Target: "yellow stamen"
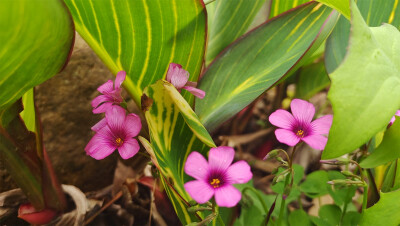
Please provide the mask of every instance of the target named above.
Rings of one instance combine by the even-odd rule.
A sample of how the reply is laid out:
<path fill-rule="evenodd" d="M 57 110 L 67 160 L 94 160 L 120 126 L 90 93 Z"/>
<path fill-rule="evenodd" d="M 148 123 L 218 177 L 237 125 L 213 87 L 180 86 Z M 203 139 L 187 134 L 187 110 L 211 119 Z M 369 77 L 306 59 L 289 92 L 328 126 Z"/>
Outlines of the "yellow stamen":
<path fill-rule="evenodd" d="M 118 137 L 115 141 L 116 141 L 117 146 L 119 147 L 123 144 L 123 140 L 122 139 Z"/>
<path fill-rule="evenodd" d="M 297 131 L 296 135 L 300 137 L 304 137 L 304 131 L 300 129 L 300 130 Z"/>
<path fill-rule="evenodd" d="M 215 188 L 221 187 L 220 186 L 220 180 L 218 179 L 211 179 L 213 180 L 209 183 Z"/>

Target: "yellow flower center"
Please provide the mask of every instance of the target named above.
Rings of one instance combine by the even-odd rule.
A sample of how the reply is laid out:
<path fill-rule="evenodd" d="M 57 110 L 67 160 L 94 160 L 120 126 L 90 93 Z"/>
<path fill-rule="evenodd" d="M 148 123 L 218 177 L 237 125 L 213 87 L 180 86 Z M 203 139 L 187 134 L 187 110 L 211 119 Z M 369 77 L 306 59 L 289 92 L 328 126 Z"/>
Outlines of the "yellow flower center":
<path fill-rule="evenodd" d="M 304 137 L 304 131 L 300 129 L 296 132 L 296 135 L 300 137 Z"/>
<path fill-rule="evenodd" d="M 221 184 L 220 180 L 215 178 L 216 179 L 211 179 L 213 180 L 209 183 L 215 188 L 221 187 L 220 186 L 220 182 Z"/>
<path fill-rule="evenodd" d="M 118 137 L 115 141 L 118 147 L 119 147 L 123 144 L 123 140 L 122 139 Z"/>

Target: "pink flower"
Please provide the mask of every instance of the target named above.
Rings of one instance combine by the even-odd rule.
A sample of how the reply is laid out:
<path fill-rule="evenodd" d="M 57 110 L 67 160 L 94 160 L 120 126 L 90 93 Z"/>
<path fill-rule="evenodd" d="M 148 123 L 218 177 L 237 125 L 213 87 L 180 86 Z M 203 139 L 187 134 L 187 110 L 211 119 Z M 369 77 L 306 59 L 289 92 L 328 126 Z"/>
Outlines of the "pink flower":
<path fill-rule="evenodd" d="M 280 109 L 271 114 L 269 120 L 272 124 L 280 128 L 275 130 L 275 135 L 279 142 L 286 144 L 290 146 L 294 146 L 301 141 L 305 142 L 313 148 L 319 150 L 323 150 L 327 142 L 327 138 L 322 134 L 328 134 L 332 123 L 333 115 L 327 115 L 312 121 L 315 111 L 314 105 L 306 101 L 298 99 L 294 99 L 291 103 L 291 108 L 292 114 L 285 110 Z"/>
<path fill-rule="evenodd" d="M 185 89 L 197 97 L 201 99 L 203 99 L 205 95 L 205 91 L 196 88 L 194 87 L 198 84 L 196 82 L 192 82 L 188 81 L 189 77 L 189 72 L 183 69 L 181 65 L 173 63 L 170 63 L 166 77 L 166 80 L 176 87 L 176 88 L 179 92 L 181 89 Z"/>
<path fill-rule="evenodd" d="M 94 126 L 92 128 L 96 133 L 85 148 L 86 153 L 92 157 L 98 160 L 105 158 L 117 149 L 120 155 L 124 160 L 132 157 L 138 152 L 140 148 L 137 140 L 133 138 L 139 134 L 142 125 L 139 117 L 133 113 L 126 115 L 125 109 L 116 105 L 112 105 L 106 112 L 106 117 Z"/>
<path fill-rule="evenodd" d="M 192 152 L 188 157 L 185 164 L 184 172 L 197 180 L 186 182 L 184 188 L 195 201 L 201 204 L 206 202 L 214 196 L 217 204 L 224 207 L 233 207 L 241 200 L 241 194 L 239 190 L 235 188 L 232 184 L 248 182 L 252 177 L 250 166 L 244 161 L 239 161 L 231 165 L 234 157 L 234 149 L 230 147 L 223 146 L 215 148 L 211 148 L 209 154 L 209 158 L 208 162 L 199 152 Z"/>
<path fill-rule="evenodd" d="M 97 96 L 91 103 L 93 108 L 93 113 L 96 114 L 106 112 L 107 109 L 114 104 L 118 105 L 124 101 L 122 97 L 121 96 L 121 90 L 122 92 L 121 85 L 126 77 L 126 73 L 125 71 L 121 71 L 117 73 L 115 81 L 115 85 L 114 85 L 112 80 L 109 80 L 97 89 L 97 90 L 104 95 Z"/>
<path fill-rule="evenodd" d="M 394 122 L 396 118 L 395 117 L 395 116 L 399 116 L 400 118 L 400 110 L 399 110 L 394 114 L 396 115 L 392 117 L 390 121 L 389 126 L 391 126 Z"/>

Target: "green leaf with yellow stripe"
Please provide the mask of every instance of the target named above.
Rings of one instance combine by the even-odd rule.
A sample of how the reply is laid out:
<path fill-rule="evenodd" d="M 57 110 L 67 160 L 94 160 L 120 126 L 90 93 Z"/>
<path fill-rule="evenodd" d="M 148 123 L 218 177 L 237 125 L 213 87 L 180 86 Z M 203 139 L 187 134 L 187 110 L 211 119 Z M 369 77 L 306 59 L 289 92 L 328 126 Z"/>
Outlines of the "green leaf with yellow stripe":
<path fill-rule="evenodd" d="M 36 85 L 40 84 L 53 76 L 60 71 L 65 64 L 72 47 L 74 35 L 73 23 L 70 17 L 68 10 L 61 0 L 17 0 L 9 1 L 0 1 L 0 25 L 1 29 L 0 42 L 0 109 L 5 109 L 20 98 L 23 94 Z"/>
<path fill-rule="evenodd" d="M 365 21 L 369 26 L 374 27 L 379 26 L 383 23 L 388 23 L 400 29 L 400 5 L 399 0 L 386 0 L 384 5 L 381 0 L 357 0 L 357 5 Z M 345 18 L 341 17 L 338 22 L 332 33 L 327 40 L 326 44 L 325 61 L 325 65 L 327 69 L 328 73 L 332 73 L 339 65 L 345 57 L 347 47 L 350 34 L 350 22 Z"/>
<path fill-rule="evenodd" d="M 207 92 L 203 100 L 196 99 L 196 112 L 204 126 L 210 131 L 231 117 L 280 80 L 290 70 L 301 65 L 303 57 L 312 54 L 326 38 L 333 28 L 338 18 L 338 13 L 320 3 L 310 2 L 268 21 L 239 39 L 227 48 L 220 55 L 208 68 L 200 82 L 199 88 Z"/>
<path fill-rule="evenodd" d="M 143 101 L 144 109 L 146 109 L 145 116 L 149 127 L 152 151 L 157 159 L 157 164 L 163 176 L 163 182 L 166 190 L 181 221 L 184 225 L 194 221 L 200 221 L 195 215 L 187 211 L 187 202 L 191 199 L 184 189 L 183 184 L 192 179 L 184 173 L 184 166 L 186 159 L 190 152 L 197 151 L 205 155 L 211 147 L 216 147 L 211 137 L 189 105 L 173 85 L 163 80 L 159 80 L 153 85 L 147 87 L 144 91 Z M 173 186 L 173 190 L 169 185 Z"/>
<path fill-rule="evenodd" d="M 269 18 L 272 18 L 286 11 L 296 7 L 307 2 L 312 1 L 310 0 L 271 0 L 271 2 Z"/>
<path fill-rule="evenodd" d="M 206 62 L 207 66 L 222 50 L 236 39 L 245 33 L 249 27 L 263 4 L 265 0 L 238 1 L 226 0 L 218 0 L 215 7 L 212 11 L 213 14 L 209 16 L 213 22 L 210 27 L 210 31 L 208 44 L 207 49 Z"/>
<path fill-rule="evenodd" d="M 202 65 L 205 49 L 206 27 L 206 15 L 205 8 L 201 0 L 157 0 L 153 1 L 143 0 L 84 0 L 65 0 L 72 14 L 78 32 L 114 74 L 121 70 L 127 71 L 127 77 L 123 85 L 134 100 L 140 107 L 140 98 L 144 88 L 165 76 L 169 63 L 174 62 L 182 65 L 190 74 L 190 81 L 197 81 Z M 189 102 L 193 101 L 193 96 L 185 92 L 184 96 Z"/>

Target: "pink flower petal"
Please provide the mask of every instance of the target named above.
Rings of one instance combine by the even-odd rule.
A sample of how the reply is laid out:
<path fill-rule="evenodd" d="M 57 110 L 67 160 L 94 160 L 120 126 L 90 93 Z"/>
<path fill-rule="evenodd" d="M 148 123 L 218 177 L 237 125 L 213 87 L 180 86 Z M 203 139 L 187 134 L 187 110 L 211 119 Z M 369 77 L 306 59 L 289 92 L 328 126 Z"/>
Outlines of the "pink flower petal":
<path fill-rule="evenodd" d="M 299 99 L 293 99 L 291 103 L 291 110 L 294 117 L 296 119 L 304 123 L 308 123 L 311 122 L 313 117 L 314 117 L 315 111 L 315 107 L 310 103 L 306 101 Z"/>
<path fill-rule="evenodd" d="M 189 78 L 189 74 L 186 70 L 182 69 L 180 69 L 172 75 L 171 79 L 171 83 L 178 89 L 180 89 L 184 87 L 187 82 Z"/>
<path fill-rule="evenodd" d="M 100 93 L 105 94 L 112 91 L 113 89 L 113 82 L 112 80 L 108 80 L 108 81 L 96 89 L 100 92 Z"/>
<path fill-rule="evenodd" d="M 231 185 L 225 185 L 215 190 L 215 200 L 218 205 L 218 206 L 225 207 L 232 207 L 236 205 L 237 205 L 241 198 L 241 194 L 240 191 Z"/>
<path fill-rule="evenodd" d="M 106 102 L 102 104 L 96 108 L 95 108 L 91 111 L 95 114 L 103 113 L 107 111 L 107 109 L 111 108 L 114 105 L 110 102 Z"/>
<path fill-rule="evenodd" d="M 201 99 L 203 99 L 205 96 L 205 92 L 203 90 L 199 89 L 189 86 L 184 86 L 183 89 L 185 89 L 191 93 L 195 96 Z"/>
<path fill-rule="evenodd" d="M 107 126 L 107 120 L 104 118 L 102 119 L 90 129 L 94 130 L 93 131 L 97 132 L 99 131 L 106 126 Z"/>
<path fill-rule="evenodd" d="M 332 124 L 333 116 L 331 115 L 326 115 L 324 116 L 319 118 L 311 122 L 312 134 L 328 134 Z"/>
<path fill-rule="evenodd" d="M 131 113 L 126 116 L 125 123 L 124 122 L 126 132 L 128 137 L 134 137 L 138 135 L 140 131 L 142 126 L 140 118 L 138 115 Z"/>
<path fill-rule="evenodd" d="M 241 160 L 233 164 L 227 169 L 226 174 L 227 177 L 230 184 L 242 183 L 246 183 L 251 179 L 253 175 L 252 174 L 251 169 L 249 165 L 246 161 Z"/>
<path fill-rule="evenodd" d="M 206 180 L 208 175 L 209 167 L 208 168 L 208 163 L 206 160 L 200 153 L 196 152 L 191 152 L 187 158 L 184 168 L 185 173 L 194 178 L 200 180 Z"/>
<path fill-rule="evenodd" d="M 391 126 L 394 122 L 396 120 L 395 116 L 399 116 L 400 118 L 400 110 L 399 110 L 394 114 L 396 115 L 392 117 L 390 121 L 389 126 Z"/>
<path fill-rule="evenodd" d="M 295 146 L 300 140 L 300 138 L 295 135 L 292 131 L 285 129 L 276 129 L 275 132 L 276 137 L 279 142 L 286 144 L 290 146 Z"/>
<path fill-rule="evenodd" d="M 210 185 L 205 182 L 201 180 L 197 180 L 193 181 L 190 181 L 184 184 L 184 187 L 187 192 L 191 197 L 194 200 L 198 203 L 202 204 L 210 200 L 211 198 L 214 194 L 214 190 Z"/>
<path fill-rule="evenodd" d="M 118 147 L 118 151 L 120 155 L 123 159 L 128 159 L 132 157 L 139 151 L 140 147 L 136 139 L 130 138 L 132 139 L 125 140 L 122 146 Z"/>
<path fill-rule="evenodd" d="M 92 100 L 91 104 L 93 108 L 97 108 L 100 104 L 107 102 L 113 102 L 113 98 L 108 95 L 100 95 L 98 96 Z"/>
<path fill-rule="evenodd" d="M 115 105 L 111 106 L 106 112 L 106 115 L 107 123 L 112 131 L 114 132 L 123 131 L 125 121 L 126 113 L 125 109 L 119 106 Z"/>
<path fill-rule="evenodd" d="M 285 129 L 291 130 L 293 125 L 295 124 L 295 120 L 293 116 L 289 112 L 285 110 L 279 109 L 274 112 L 269 116 L 269 120 L 272 125 Z"/>
<path fill-rule="evenodd" d="M 179 69 L 183 67 L 180 64 L 170 63 L 169 66 L 167 73 L 166 80 L 171 83 L 172 76 L 177 73 L 178 73 Z"/>
<path fill-rule="evenodd" d="M 321 135 L 316 134 L 302 138 L 302 140 L 314 149 L 319 150 L 324 150 L 325 147 L 327 142 L 327 138 Z"/>
<path fill-rule="evenodd" d="M 219 146 L 221 147 L 211 148 L 209 152 L 209 165 L 210 169 L 216 170 L 220 172 L 224 171 L 229 167 L 233 160 L 235 152 L 233 148 L 232 147 L 224 146 Z"/>
<path fill-rule="evenodd" d="M 86 153 L 92 157 L 98 160 L 103 159 L 112 153 L 116 148 L 116 146 L 108 139 L 104 137 L 99 134 L 94 135 L 92 138 L 85 148 Z"/>
<path fill-rule="evenodd" d="M 121 86 L 121 85 L 125 79 L 126 77 L 126 72 L 124 71 L 119 71 L 116 76 L 115 83 L 115 89 L 120 88 Z"/>

